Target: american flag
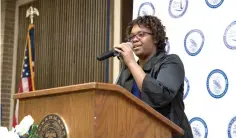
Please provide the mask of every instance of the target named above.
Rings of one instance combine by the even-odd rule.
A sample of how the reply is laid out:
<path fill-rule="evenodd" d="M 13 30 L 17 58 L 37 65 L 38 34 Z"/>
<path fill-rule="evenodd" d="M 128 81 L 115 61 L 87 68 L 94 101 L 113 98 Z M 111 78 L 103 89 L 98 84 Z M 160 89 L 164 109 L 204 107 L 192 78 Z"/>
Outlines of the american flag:
<path fill-rule="evenodd" d="M 18 93 L 23 93 L 33 91 L 35 90 L 34 81 L 34 62 L 35 58 L 34 45 L 34 25 L 32 24 L 30 24 L 28 28 L 27 37 L 26 39 L 26 43 L 25 47 L 23 60 L 21 73 L 21 77 L 19 86 Z M 19 100 L 16 101 L 15 111 L 13 119 L 13 127 L 15 127 L 18 123 L 18 116 L 19 104 Z"/>

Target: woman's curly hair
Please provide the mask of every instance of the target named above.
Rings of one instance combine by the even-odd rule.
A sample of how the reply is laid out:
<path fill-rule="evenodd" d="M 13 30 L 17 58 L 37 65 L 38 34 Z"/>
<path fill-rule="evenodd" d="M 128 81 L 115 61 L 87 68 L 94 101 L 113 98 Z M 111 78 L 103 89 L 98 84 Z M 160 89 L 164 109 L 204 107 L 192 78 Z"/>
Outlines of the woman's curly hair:
<path fill-rule="evenodd" d="M 165 26 L 162 25 L 161 20 L 156 17 L 156 16 L 147 15 L 145 16 L 140 16 L 134 20 L 129 23 L 126 29 L 126 37 L 128 38 L 134 25 L 144 26 L 145 27 L 149 28 L 152 32 L 153 39 L 155 44 L 156 44 L 158 50 L 165 50 L 166 43 L 168 39 L 168 37 L 166 37 Z"/>

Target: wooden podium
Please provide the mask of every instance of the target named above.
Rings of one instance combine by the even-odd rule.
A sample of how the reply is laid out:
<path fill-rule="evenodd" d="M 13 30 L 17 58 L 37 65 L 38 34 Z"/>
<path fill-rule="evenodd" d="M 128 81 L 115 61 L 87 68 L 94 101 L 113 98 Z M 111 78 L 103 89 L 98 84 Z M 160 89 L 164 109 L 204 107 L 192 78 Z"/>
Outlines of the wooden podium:
<path fill-rule="evenodd" d="M 26 93 L 14 95 L 14 99 L 19 99 L 19 120 L 22 120 L 24 116 L 31 115 L 35 121 L 36 124 L 40 124 L 43 118 L 49 114 L 58 114 L 64 121 L 67 132 L 67 138 L 170 138 L 174 135 L 183 135 L 184 131 L 179 127 L 146 104 L 118 85 L 93 82 L 94 83 L 88 83 L 42 90 Z"/>

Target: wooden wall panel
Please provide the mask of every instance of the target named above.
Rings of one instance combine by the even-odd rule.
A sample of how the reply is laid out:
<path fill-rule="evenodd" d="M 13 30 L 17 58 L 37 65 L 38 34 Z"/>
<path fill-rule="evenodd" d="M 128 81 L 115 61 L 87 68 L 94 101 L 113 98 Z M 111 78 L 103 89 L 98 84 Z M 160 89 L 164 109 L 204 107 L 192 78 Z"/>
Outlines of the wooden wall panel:
<path fill-rule="evenodd" d="M 17 55 L 16 90 L 17 90 L 20 78 L 21 69 L 25 42 L 29 19 L 26 19 L 26 11 L 31 5 L 39 10 L 40 15 L 34 19 L 35 29 L 35 85 L 37 90 L 42 89 L 55 87 L 75 84 L 95 81 L 102 82 L 106 82 L 106 77 L 109 73 L 106 70 L 106 62 L 100 62 L 96 60 L 96 56 L 108 50 L 109 37 L 110 35 L 108 30 L 110 26 L 107 24 L 109 12 L 108 3 L 109 0 L 68 0 L 38 0 L 19 7 L 19 23 L 18 46 Z"/>

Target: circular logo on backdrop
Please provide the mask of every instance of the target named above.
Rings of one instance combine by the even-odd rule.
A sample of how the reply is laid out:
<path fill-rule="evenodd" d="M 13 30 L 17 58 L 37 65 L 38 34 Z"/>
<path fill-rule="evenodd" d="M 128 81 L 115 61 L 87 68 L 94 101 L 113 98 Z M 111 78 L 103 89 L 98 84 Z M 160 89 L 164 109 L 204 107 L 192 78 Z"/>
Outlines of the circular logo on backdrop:
<path fill-rule="evenodd" d="M 189 82 L 187 78 L 185 76 L 184 81 L 184 94 L 183 98 L 184 100 L 187 96 L 189 92 L 190 88 Z"/>
<path fill-rule="evenodd" d="M 230 122 L 228 126 L 228 138 L 236 138 L 236 115 Z"/>
<path fill-rule="evenodd" d="M 184 15 L 187 9 L 188 5 L 188 0 L 170 0 L 169 5 L 169 9 L 168 9 L 170 16 L 174 18 L 178 18 Z"/>
<path fill-rule="evenodd" d="M 223 36 L 224 44 L 225 44 L 227 48 L 234 50 L 236 50 L 236 21 L 233 21 L 226 29 L 224 33 L 224 38 Z"/>
<path fill-rule="evenodd" d="M 206 123 L 203 119 L 198 117 L 195 117 L 191 119 L 190 122 L 191 127 L 194 138 L 207 138 L 208 132 L 207 124 Z"/>
<path fill-rule="evenodd" d="M 145 2 L 141 4 L 138 11 L 138 16 L 153 15 L 155 15 L 155 9 L 152 3 L 150 2 Z"/>
<path fill-rule="evenodd" d="M 219 8 L 217 7 L 221 6 L 221 4 L 222 4 L 224 0 L 205 0 L 206 4 L 211 8 Z"/>
<path fill-rule="evenodd" d="M 207 79 L 207 89 L 210 95 L 214 98 L 222 98 L 226 93 L 228 89 L 228 79 L 226 75 L 223 71 L 219 69 L 214 69 L 216 70 L 211 71 L 208 76 Z"/>
<path fill-rule="evenodd" d="M 201 50 L 204 44 L 205 39 L 203 34 L 202 31 L 198 30 L 199 29 L 196 29 L 189 31 L 186 35 L 184 39 L 184 46 L 187 53 L 191 56 L 195 56 L 200 53 Z"/>
<path fill-rule="evenodd" d="M 170 45 L 169 41 L 166 41 L 166 43 L 165 50 L 168 55 L 170 51 Z"/>

